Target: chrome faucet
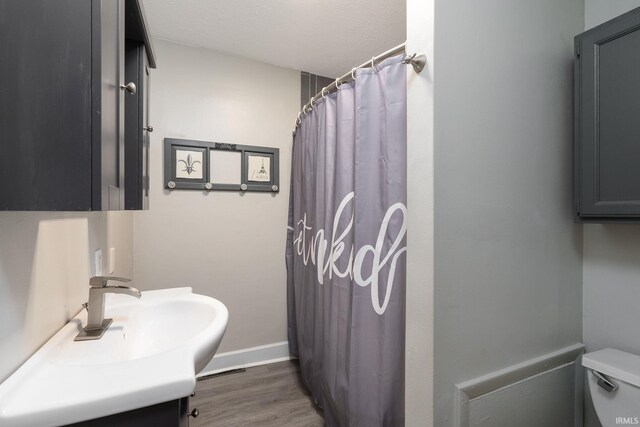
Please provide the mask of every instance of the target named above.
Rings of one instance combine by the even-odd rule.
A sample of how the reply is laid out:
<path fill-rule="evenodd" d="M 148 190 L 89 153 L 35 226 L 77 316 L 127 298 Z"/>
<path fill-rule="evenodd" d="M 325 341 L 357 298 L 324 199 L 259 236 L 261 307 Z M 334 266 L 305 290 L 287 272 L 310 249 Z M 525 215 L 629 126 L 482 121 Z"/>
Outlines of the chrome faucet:
<path fill-rule="evenodd" d="M 87 326 L 75 337 L 74 341 L 93 340 L 101 338 L 112 322 L 112 319 L 104 319 L 104 314 L 105 294 L 109 293 L 129 295 L 138 298 L 142 297 L 140 292 L 137 288 L 120 285 L 112 286 L 108 286 L 108 281 L 130 282 L 130 279 L 118 277 L 104 276 L 97 276 L 90 279 L 89 302 L 82 305 L 87 309 L 88 315 Z"/>

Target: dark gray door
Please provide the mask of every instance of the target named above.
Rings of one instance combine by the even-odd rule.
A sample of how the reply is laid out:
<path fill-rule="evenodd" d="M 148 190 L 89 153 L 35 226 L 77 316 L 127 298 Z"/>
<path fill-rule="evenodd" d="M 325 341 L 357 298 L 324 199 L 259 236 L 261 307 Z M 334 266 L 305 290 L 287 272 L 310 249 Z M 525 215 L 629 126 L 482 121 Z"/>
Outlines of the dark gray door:
<path fill-rule="evenodd" d="M 64 0 L 55 1 L 23 0 L 17 1 L 0 1 L 0 183 L 0 210 L 91 210 L 91 119 L 90 115 L 92 78 L 91 71 L 91 3 L 86 1 Z"/>
<path fill-rule="evenodd" d="M 100 90 L 94 92 L 93 118 L 97 125 L 93 129 L 93 149 L 99 151 L 99 156 L 94 156 L 93 206 L 93 210 L 117 210 L 124 206 L 124 94 L 120 87 L 124 82 L 124 0 L 93 0 L 93 19 L 101 25 L 93 25 L 93 47 L 92 64 L 94 79 L 100 82 Z"/>
<path fill-rule="evenodd" d="M 144 57 L 143 77 L 144 97 L 142 100 L 143 104 L 143 138 L 142 161 L 142 209 L 149 209 L 149 161 L 150 139 L 150 134 L 153 130 L 153 127 L 150 123 L 150 107 L 150 84 L 149 65 L 146 53 Z"/>
<path fill-rule="evenodd" d="M 149 78 L 147 54 L 143 43 L 135 40 L 127 39 L 125 45 L 125 76 L 127 82 L 133 82 L 137 88 L 135 95 L 125 95 L 125 210 L 135 210 L 148 209 L 148 148 L 149 144 L 148 103 L 149 92 L 148 87 Z"/>
<path fill-rule="evenodd" d="M 640 12 L 639 8 L 582 34 L 576 38 L 576 165 L 576 201 L 578 216 L 587 218 L 602 217 L 621 218 L 640 217 Z"/>

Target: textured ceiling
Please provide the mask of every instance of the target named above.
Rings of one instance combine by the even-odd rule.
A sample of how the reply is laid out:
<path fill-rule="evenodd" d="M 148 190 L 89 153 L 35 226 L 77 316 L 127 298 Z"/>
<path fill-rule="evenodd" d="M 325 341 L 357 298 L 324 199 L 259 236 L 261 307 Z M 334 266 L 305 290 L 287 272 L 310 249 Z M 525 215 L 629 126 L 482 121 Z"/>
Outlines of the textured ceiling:
<path fill-rule="evenodd" d="M 151 33 L 154 37 L 225 52 L 271 64 L 331 77 L 336 77 L 405 40 L 405 0 L 188 0 L 146 0 L 144 3 Z"/>

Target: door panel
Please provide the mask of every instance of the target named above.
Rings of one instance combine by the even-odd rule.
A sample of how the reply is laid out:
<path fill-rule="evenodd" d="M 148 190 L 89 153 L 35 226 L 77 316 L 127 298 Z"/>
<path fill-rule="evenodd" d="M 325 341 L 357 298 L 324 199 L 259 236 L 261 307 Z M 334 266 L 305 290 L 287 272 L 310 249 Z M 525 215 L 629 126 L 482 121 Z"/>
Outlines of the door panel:
<path fill-rule="evenodd" d="M 43 1 L 39 0 L 0 1 L 0 86 L 0 210 L 91 210 L 91 205 L 91 47 L 91 3 L 72 0 Z"/>
<path fill-rule="evenodd" d="M 124 0 L 93 0 L 94 19 L 101 24 L 94 27 L 93 56 L 93 65 L 95 80 L 94 85 L 99 82 L 99 90 L 94 90 L 94 117 L 95 121 L 93 147 L 97 152 L 94 158 L 94 187 L 93 210 L 120 210 L 120 201 L 123 196 L 121 186 L 122 181 L 120 164 L 124 156 L 121 146 L 124 142 L 123 128 L 124 122 L 124 111 L 123 96 L 120 85 L 124 77 L 124 61 L 122 56 L 124 51 Z"/>
<path fill-rule="evenodd" d="M 577 119 L 576 134 L 578 193 L 578 214 L 583 217 L 640 217 L 640 10 L 636 10 L 584 33 L 576 38 L 579 47 L 576 65 Z"/>

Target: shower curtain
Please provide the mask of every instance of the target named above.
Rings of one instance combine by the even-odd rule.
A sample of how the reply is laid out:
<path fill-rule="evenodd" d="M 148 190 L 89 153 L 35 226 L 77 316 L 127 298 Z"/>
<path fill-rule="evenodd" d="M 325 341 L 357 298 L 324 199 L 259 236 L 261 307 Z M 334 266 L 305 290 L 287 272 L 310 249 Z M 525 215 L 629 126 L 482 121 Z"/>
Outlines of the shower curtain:
<path fill-rule="evenodd" d="M 288 234 L 286 252 L 288 313 L 288 337 L 291 354 L 299 357 L 302 376 L 316 403 L 323 409 L 327 426 L 404 426 L 405 267 L 406 257 L 406 70 L 402 55 L 387 59 L 376 67 L 356 70 L 355 82 L 340 85 L 339 89 L 318 101 L 313 109 L 304 116 L 294 136 Z"/>

